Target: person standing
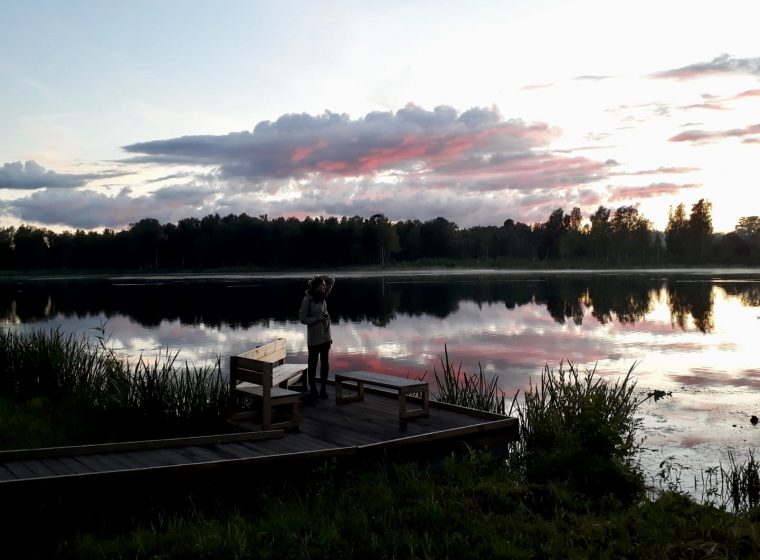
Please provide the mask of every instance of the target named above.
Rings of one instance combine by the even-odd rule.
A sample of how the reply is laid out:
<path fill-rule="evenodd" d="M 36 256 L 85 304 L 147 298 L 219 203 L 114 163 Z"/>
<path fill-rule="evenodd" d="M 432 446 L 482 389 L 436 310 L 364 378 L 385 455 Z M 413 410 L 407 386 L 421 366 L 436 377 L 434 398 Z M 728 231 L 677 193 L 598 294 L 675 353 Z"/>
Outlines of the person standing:
<path fill-rule="evenodd" d="M 329 352 L 332 341 L 330 326 L 331 322 L 327 307 L 326 299 L 330 293 L 335 282 L 334 278 L 330 276 L 314 276 L 309 282 L 300 308 L 299 317 L 300 322 L 307 325 L 308 367 L 308 383 L 311 397 L 317 397 L 316 378 L 317 361 L 320 363 L 320 378 L 321 390 L 318 397 L 327 398 L 326 383 L 329 371 Z"/>

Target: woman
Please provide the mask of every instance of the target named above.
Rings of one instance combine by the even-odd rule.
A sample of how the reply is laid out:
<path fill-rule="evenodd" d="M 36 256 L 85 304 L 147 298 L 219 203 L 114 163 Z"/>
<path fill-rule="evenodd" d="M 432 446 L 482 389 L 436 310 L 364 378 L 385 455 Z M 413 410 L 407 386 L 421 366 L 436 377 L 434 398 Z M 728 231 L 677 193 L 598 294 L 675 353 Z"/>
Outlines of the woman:
<path fill-rule="evenodd" d="M 331 322 L 327 307 L 326 299 L 333 287 L 335 280 L 332 276 L 315 276 L 310 281 L 302 302 L 299 314 L 300 323 L 307 324 L 308 367 L 308 381 L 311 397 L 318 396 L 316 385 L 316 373 L 317 361 L 320 361 L 320 372 L 321 390 L 318 395 L 322 398 L 327 398 L 326 383 L 329 371 L 329 351 L 332 341 L 330 328 Z"/>

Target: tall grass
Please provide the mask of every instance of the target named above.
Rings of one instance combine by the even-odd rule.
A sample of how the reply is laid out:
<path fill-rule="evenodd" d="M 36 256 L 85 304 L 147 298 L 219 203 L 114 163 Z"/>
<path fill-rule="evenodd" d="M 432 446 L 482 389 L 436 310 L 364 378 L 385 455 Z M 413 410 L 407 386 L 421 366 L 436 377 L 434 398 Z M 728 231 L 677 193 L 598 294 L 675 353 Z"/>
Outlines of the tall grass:
<path fill-rule="evenodd" d="M 437 387 L 437 393 L 433 395 L 438 401 L 484 411 L 506 414 L 505 394 L 498 388 L 498 377 L 493 377 L 489 382 L 486 378 L 479 363 L 479 375 L 470 375 L 463 371 L 461 362 L 457 368 L 450 360 L 446 344 L 444 350 L 444 358 L 441 358 L 441 369 L 440 374 L 434 365 L 433 369 L 434 377 Z"/>
<path fill-rule="evenodd" d="M 638 436 L 640 421 L 635 415 L 638 403 L 634 394 L 635 383 L 631 377 L 635 364 L 623 378 L 611 383 L 598 376 L 595 368 L 581 373 L 573 363 L 561 364 L 557 372 L 545 366 L 538 385 L 531 384 L 517 408 L 520 425 L 520 437 L 517 446 L 517 461 L 527 480 L 538 482 L 553 481 L 567 483 L 572 487 L 590 496 L 613 495 L 619 499 L 630 500 L 643 491 L 643 479 L 636 459 L 641 442 Z"/>
<path fill-rule="evenodd" d="M 222 376 L 220 358 L 214 363 L 201 366 L 178 362 L 178 352 L 160 351 L 152 361 L 141 355 L 133 362 L 119 357 L 103 335 L 102 326 L 94 340 L 82 335 L 66 334 L 57 329 L 23 333 L 0 329 L 0 396 L 14 404 L 14 409 L 6 414 L 25 414 L 28 408 L 39 408 L 39 402 L 47 402 L 54 410 L 48 421 L 57 423 L 63 414 L 55 414 L 55 410 L 67 412 L 64 422 L 81 424 L 70 428 L 71 437 L 88 441 L 126 439 L 215 432 L 226 428 L 228 386 Z"/>
<path fill-rule="evenodd" d="M 43 396 L 55 400 L 70 396 L 82 397 L 99 406 L 111 383 L 117 378 L 124 375 L 124 367 L 111 350 L 102 344 L 92 342 L 84 336 L 77 337 L 72 333 L 66 334 L 57 329 L 46 331 L 40 330 L 22 334 L 0 329 L 0 394 L 21 401 Z"/>

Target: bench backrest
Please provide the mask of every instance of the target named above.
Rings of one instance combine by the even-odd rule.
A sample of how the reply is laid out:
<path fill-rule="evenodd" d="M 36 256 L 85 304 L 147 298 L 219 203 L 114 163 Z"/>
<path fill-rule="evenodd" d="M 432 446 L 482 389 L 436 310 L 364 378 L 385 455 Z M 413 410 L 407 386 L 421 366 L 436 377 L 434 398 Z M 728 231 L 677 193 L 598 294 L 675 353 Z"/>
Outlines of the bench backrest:
<path fill-rule="evenodd" d="M 239 357 L 245 358 L 250 360 L 265 361 L 271 363 L 279 361 L 284 359 L 286 355 L 286 341 L 283 337 L 259 346 L 252 350 L 250 350 L 239 355 Z"/>
<path fill-rule="evenodd" d="M 284 361 L 286 354 L 284 337 L 260 346 L 236 356 L 230 356 L 230 375 L 232 384 L 237 380 L 247 381 L 262 385 L 271 386 L 271 378 L 274 367 Z"/>

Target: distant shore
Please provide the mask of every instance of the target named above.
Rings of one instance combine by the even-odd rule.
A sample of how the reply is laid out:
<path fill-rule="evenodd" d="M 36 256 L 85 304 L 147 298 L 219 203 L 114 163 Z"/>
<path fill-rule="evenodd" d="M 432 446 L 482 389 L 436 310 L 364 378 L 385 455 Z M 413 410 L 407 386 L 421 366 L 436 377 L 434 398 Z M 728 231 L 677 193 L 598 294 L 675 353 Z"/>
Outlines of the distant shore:
<path fill-rule="evenodd" d="M 186 278 L 209 279 L 259 278 L 299 278 L 322 272 L 330 272 L 345 278 L 356 278 L 398 276 L 468 276 L 477 275 L 504 276 L 534 274 L 560 275 L 599 274 L 631 274 L 648 273 L 701 275 L 708 274 L 720 274 L 743 275 L 760 274 L 760 266 L 706 264 L 697 266 L 678 265 L 626 267 L 596 267 L 586 264 L 582 266 L 554 267 L 541 266 L 497 267 L 466 266 L 462 265 L 433 265 L 314 269 L 253 269 L 244 267 L 223 269 L 136 271 L 114 270 L 66 271 L 0 271 L 0 281 L 19 279 L 29 280 L 84 279 L 169 279 Z"/>

